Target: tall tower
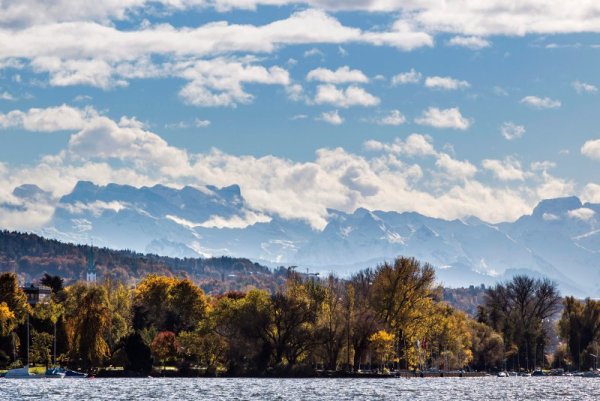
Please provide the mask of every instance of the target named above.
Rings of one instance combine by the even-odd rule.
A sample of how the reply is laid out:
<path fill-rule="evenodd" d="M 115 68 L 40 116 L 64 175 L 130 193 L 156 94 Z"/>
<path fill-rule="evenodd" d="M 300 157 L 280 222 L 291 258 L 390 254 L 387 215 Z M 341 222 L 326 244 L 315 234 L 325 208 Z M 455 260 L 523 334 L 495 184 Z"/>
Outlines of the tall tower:
<path fill-rule="evenodd" d="M 93 252 L 93 248 L 94 247 L 90 246 L 89 251 L 87 262 L 86 281 L 86 282 L 91 283 L 96 283 L 96 271 Z"/>

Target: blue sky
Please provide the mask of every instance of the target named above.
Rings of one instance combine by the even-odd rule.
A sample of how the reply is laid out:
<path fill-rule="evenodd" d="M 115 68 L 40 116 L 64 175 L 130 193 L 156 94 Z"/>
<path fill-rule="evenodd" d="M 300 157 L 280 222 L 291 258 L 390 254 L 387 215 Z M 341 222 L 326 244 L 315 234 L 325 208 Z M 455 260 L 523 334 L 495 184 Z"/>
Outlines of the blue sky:
<path fill-rule="evenodd" d="M 339 1 L 233 0 L 99 1 L 89 4 L 28 0 L 2 2 L 0 16 L 0 224 L 9 228 L 34 229 L 48 223 L 57 200 L 83 178 L 101 184 L 116 182 L 134 185 L 239 185 L 252 208 L 306 220 L 319 229 L 327 219 L 327 207 L 350 211 L 358 207 L 399 211 L 414 210 L 437 217 L 454 218 L 474 215 L 493 222 L 515 219 L 544 198 L 572 195 L 600 203 L 599 56 L 600 7 L 590 2 L 567 7 L 556 1 L 526 0 L 517 4 L 495 0 L 484 6 L 469 0 L 452 2 L 375 0 Z M 18 184 L 36 183 L 47 194 L 33 199 L 19 199 L 11 192 Z"/>

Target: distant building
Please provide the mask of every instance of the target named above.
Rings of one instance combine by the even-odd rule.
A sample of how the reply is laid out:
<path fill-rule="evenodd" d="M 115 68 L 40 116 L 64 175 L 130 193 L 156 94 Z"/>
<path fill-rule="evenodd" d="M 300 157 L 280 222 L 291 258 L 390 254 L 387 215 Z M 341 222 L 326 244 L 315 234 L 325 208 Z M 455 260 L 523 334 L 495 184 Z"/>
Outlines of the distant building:
<path fill-rule="evenodd" d="M 27 296 L 28 303 L 33 306 L 34 306 L 40 302 L 42 302 L 50 297 L 52 292 L 50 288 L 45 286 L 33 284 L 34 283 L 25 283 L 25 285 L 21 288 Z"/>
<path fill-rule="evenodd" d="M 86 282 L 91 283 L 96 283 L 97 276 L 93 252 L 93 248 L 91 246 L 90 248 L 87 261 L 86 280 Z"/>

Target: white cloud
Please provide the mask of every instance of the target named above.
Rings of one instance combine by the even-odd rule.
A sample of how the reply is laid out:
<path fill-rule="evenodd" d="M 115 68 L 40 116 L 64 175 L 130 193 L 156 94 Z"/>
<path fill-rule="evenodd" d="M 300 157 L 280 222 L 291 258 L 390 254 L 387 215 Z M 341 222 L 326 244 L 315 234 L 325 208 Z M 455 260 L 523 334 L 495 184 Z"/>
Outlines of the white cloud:
<path fill-rule="evenodd" d="M 265 60 L 241 55 L 273 53 L 285 46 L 297 45 L 363 43 L 375 46 L 387 46 L 409 51 L 417 47 L 434 45 L 432 37 L 425 32 L 416 32 L 401 24 L 384 31 L 370 31 L 344 25 L 334 17 L 319 9 L 308 9 L 295 12 L 288 17 L 259 26 L 248 24 L 231 24 L 225 21 L 208 23 L 194 28 L 172 26 L 168 24 L 142 24 L 138 29 L 120 30 L 113 24 L 93 22 L 98 21 L 106 22 L 104 18 L 125 18 L 128 12 L 139 11 L 146 2 L 138 0 L 135 6 L 114 6 L 122 12 L 109 12 L 104 1 L 97 7 L 106 11 L 95 13 L 85 6 L 77 7 L 78 13 L 66 8 L 75 8 L 62 1 L 47 8 L 34 0 L 28 0 L 30 9 L 23 5 L 15 8 L 14 4 L 6 7 L 13 13 L 18 9 L 25 14 L 31 12 L 37 7 L 49 19 L 42 24 L 26 25 L 18 29 L 0 29 L 0 64 L 23 68 L 30 67 L 36 74 L 48 74 L 48 82 L 54 86 L 89 85 L 107 90 L 127 86 L 130 80 L 173 77 L 187 81 L 179 95 L 186 103 L 199 106 L 233 106 L 251 102 L 254 96 L 243 89 L 244 84 L 290 85 L 289 73 L 281 67 L 260 65 Z M 347 78 L 342 78 L 345 72 L 343 68 L 334 73 L 333 81 L 347 81 L 365 82 L 365 75 L 356 70 L 349 70 Z M 193 0 L 167 0 L 169 8 L 188 8 Z M 57 7 L 64 8 L 65 18 L 58 18 Z M 93 20 L 71 20 L 76 15 L 85 16 Z M 65 22 L 50 22 L 55 19 Z"/>
<path fill-rule="evenodd" d="M 293 101 L 298 101 L 305 100 L 307 99 L 305 94 L 304 93 L 304 88 L 299 84 L 293 84 L 286 86 L 286 88 L 285 89 L 289 99 Z"/>
<path fill-rule="evenodd" d="M 335 86 L 330 84 L 326 84 L 317 86 L 317 93 L 314 100 L 315 104 L 330 104 L 339 107 L 347 108 L 353 106 L 362 106 L 369 107 L 378 105 L 380 103 L 380 99 L 369 93 L 360 87 L 352 85 L 344 89 L 339 89 Z"/>
<path fill-rule="evenodd" d="M 374 120 L 376 124 L 382 125 L 397 126 L 404 124 L 406 121 L 406 117 L 398 110 L 392 110 L 386 115 L 378 117 Z"/>
<path fill-rule="evenodd" d="M 404 141 L 397 137 L 392 144 L 387 144 L 374 140 L 365 141 L 364 148 L 369 151 L 383 151 L 396 154 L 401 154 L 411 156 L 418 156 L 416 155 L 425 156 L 434 156 L 438 154 L 434 148 L 430 137 L 419 134 L 411 134 Z"/>
<path fill-rule="evenodd" d="M 460 89 L 465 89 L 470 87 L 470 85 L 467 81 L 454 79 L 455 78 L 447 77 L 434 76 L 432 77 L 427 77 L 425 81 L 425 87 L 432 89 L 453 90 Z"/>
<path fill-rule="evenodd" d="M 205 128 L 210 126 L 211 125 L 211 121 L 210 120 L 202 119 L 195 119 L 194 122 L 194 126 L 200 128 Z"/>
<path fill-rule="evenodd" d="M 555 215 L 555 214 L 550 213 L 547 212 L 543 213 L 542 217 L 544 221 L 555 221 L 560 220 L 560 217 Z"/>
<path fill-rule="evenodd" d="M 500 130 L 501 134 L 504 138 L 508 140 L 512 140 L 517 139 L 522 137 L 526 131 L 524 126 L 516 124 L 512 122 L 505 122 L 501 125 Z"/>
<path fill-rule="evenodd" d="M 581 148 L 581 152 L 583 155 L 588 157 L 592 159 L 600 160 L 600 139 L 597 139 L 593 140 L 587 140 Z"/>
<path fill-rule="evenodd" d="M 18 110 L 14 110 L 5 114 L 0 114 L 0 128 L 4 129 L 11 128 L 20 128 L 28 131 L 43 132 L 51 132 L 69 130 L 77 130 L 83 128 L 90 119 L 98 117 L 98 113 L 93 108 L 77 109 L 64 104 L 60 106 L 42 109 L 38 108 L 32 108 L 25 112 Z"/>
<path fill-rule="evenodd" d="M 306 50 L 303 54 L 303 56 L 306 58 L 313 57 L 317 56 L 322 57 L 324 56 L 324 53 L 320 50 L 316 48 L 312 48 L 308 50 Z"/>
<path fill-rule="evenodd" d="M 584 188 L 582 193 L 582 197 L 584 201 L 587 201 L 593 203 L 600 203 L 600 184 L 592 183 L 588 183 Z"/>
<path fill-rule="evenodd" d="M 72 204 L 64 204 L 60 206 L 69 211 L 69 213 L 78 214 L 82 214 L 86 212 L 89 212 L 96 217 L 98 217 L 103 214 L 103 212 L 108 210 L 117 213 L 127 208 L 129 206 L 124 203 L 116 201 L 106 202 L 98 200 L 91 203 L 76 202 Z"/>
<path fill-rule="evenodd" d="M 471 178 L 477 171 L 477 167 L 468 161 L 462 161 L 453 159 L 452 157 L 445 153 L 440 153 L 435 165 L 444 170 L 448 175 L 454 179 L 464 179 Z"/>
<path fill-rule="evenodd" d="M 309 81 L 316 81 L 334 84 L 351 83 L 367 83 L 369 80 L 367 76 L 361 71 L 357 69 L 352 70 L 347 66 L 343 66 L 334 71 L 324 68 L 318 68 L 310 71 L 307 75 L 306 79 Z"/>
<path fill-rule="evenodd" d="M 567 213 L 569 217 L 584 221 L 588 221 L 592 219 L 595 215 L 595 211 L 591 209 L 587 208 L 578 208 L 580 209 L 571 210 Z"/>
<path fill-rule="evenodd" d="M 172 215 L 165 215 L 166 218 L 174 222 L 187 228 L 195 228 L 199 227 L 208 228 L 217 228 L 242 229 L 258 223 L 267 223 L 272 220 L 269 216 L 249 210 L 244 210 L 242 215 L 234 215 L 227 218 L 222 216 L 214 215 L 210 216 L 208 220 L 200 223 L 195 223 L 180 217 Z"/>
<path fill-rule="evenodd" d="M 572 85 L 576 92 L 580 94 L 585 93 L 594 93 L 598 92 L 598 88 L 594 85 L 585 82 L 577 81 L 579 80 L 572 82 Z"/>
<path fill-rule="evenodd" d="M 431 138 L 416 133 L 389 143 L 366 141 L 365 149 L 376 152 L 366 156 L 348 152 L 342 148 L 318 149 L 313 160 L 298 162 L 274 156 L 230 155 L 214 149 L 204 153 L 191 153 L 170 145 L 156 134 L 141 126 L 138 120 L 132 117 L 113 121 L 102 115 L 95 115 L 84 121 L 82 127 L 74 127 L 68 146 L 57 154 L 44 156 L 36 164 L 12 166 L 0 163 L 0 204 L 17 206 L 10 208 L 0 206 L 0 225 L 8 228 L 31 229 L 45 225 L 53 214 L 55 201 L 70 192 L 78 180 L 91 180 L 100 185 L 116 183 L 138 186 L 161 184 L 179 187 L 186 185 L 202 186 L 209 184 L 219 186 L 239 184 L 249 209 L 259 215 L 304 219 L 316 228 L 323 228 L 327 220 L 327 208 L 351 212 L 360 206 L 372 209 L 406 211 L 416 211 L 429 216 L 450 219 L 473 215 L 490 222 L 510 220 L 528 212 L 541 199 L 564 193 L 573 193 L 574 186 L 571 182 L 549 175 L 545 169 L 533 171 L 515 185 L 508 181 L 499 186 L 485 184 L 477 180 L 477 167 L 467 160 L 462 160 L 435 149 Z M 14 187 L 26 183 L 35 184 L 51 194 L 51 204 L 22 200 L 11 194 Z M 240 214 L 241 220 L 208 220 L 216 225 L 248 224 L 252 219 Z M 98 205 L 97 210 L 117 210 L 121 205 Z M 428 167 L 406 160 L 415 156 Z M 45 129 L 41 123 L 37 128 Z"/>
<path fill-rule="evenodd" d="M 487 40 L 480 37 L 474 36 L 456 36 L 452 38 L 446 43 L 450 46 L 455 46 L 464 47 L 468 48 L 472 50 L 479 50 L 491 46 L 491 43 Z"/>
<path fill-rule="evenodd" d="M 8 101 L 12 101 L 16 100 L 14 96 L 8 92 L 6 91 L 0 93 L 0 100 Z"/>
<path fill-rule="evenodd" d="M 538 109 L 553 109 L 561 107 L 561 103 L 559 100 L 555 100 L 548 97 L 541 98 L 536 96 L 527 96 L 522 98 L 520 102 L 522 103 Z"/>
<path fill-rule="evenodd" d="M 318 119 L 318 120 L 326 122 L 333 125 L 341 125 L 344 121 L 344 119 L 342 118 L 337 110 L 329 112 L 323 112 Z"/>
<path fill-rule="evenodd" d="M 278 85 L 287 86 L 290 82 L 288 71 L 276 66 L 267 68 L 262 66 L 254 65 L 244 61 L 219 58 L 211 60 L 200 60 L 193 62 L 184 62 L 176 65 L 177 75 L 190 81 L 179 92 L 181 98 L 187 103 L 198 106 L 234 106 L 251 102 L 254 97 L 243 89 L 243 83 L 251 83 L 269 85 Z"/>
<path fill-rule="evenodd" d="M 392 77 L 392 85 L 415 84 L 420 82 L 422 78 L 422 74 L 412 69 L 410 71 L 398 74 Z"/>
<path fill-rule="evenodd" d="M 487 170 L 490 170 L 499 180 L 504 181 L 511 181 L 515 180 L 520 181 L 524 181 L 525 177 L 525 172 L 522 170 L 521 165 L 515 158 L 508 157 L 503 160 L 485 159 L 482 162 L 482 167 Z"/>
<path fill-rule="evenodd" d="M 437 128 L 449 128 L 461 130 L 465 130 L 469 128 L 471 124 L 470 120 L 462 116 L 459 108 L 440 109 L 435 107 L 430 107 L 423 111 L 421 116 L 415 119 L 416 124 L 431 126 Z"/>

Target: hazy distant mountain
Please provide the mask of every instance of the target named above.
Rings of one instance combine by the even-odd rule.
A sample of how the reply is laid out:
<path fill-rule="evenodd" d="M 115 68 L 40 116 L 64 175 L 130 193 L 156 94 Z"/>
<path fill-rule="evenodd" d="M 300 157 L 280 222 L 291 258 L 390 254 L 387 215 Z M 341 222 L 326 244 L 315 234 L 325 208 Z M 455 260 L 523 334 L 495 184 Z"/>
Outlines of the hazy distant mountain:
<path fill-rule="evenodd" d="M 120 185 L 97 186 L 88 182 L 79 182 L 71 193 L 61 199 L 52 221 L 41 233 L 59 239 L 120 249 L 125 248 L 171 256 L 204 256 L 227 255 L 248 258 L 272 265 L 294 264 L 315 270 L 345 273 L 371 266 L 399 255 L 412 256 L 431 263 L 437 268 L 439 278 L 447 285 L 454 286 L 492 282 L 519 273 L 549 277 L 557 281 L 564 292 L 579 295 L 600 296 L 600 204 L 583 204 L 575 197 L 542 201 L 531 214 L 511 223 L 489 224 L 475 218 L 449 221 L 427 217 L 419 214 L 373 211 L 358 208 L 353 214 L 329 210 L 329 222 L 323 231 L 316 231 L 302 221 L 282 219 L 252 210 L 245 202 L 238 186 L 176 189 L 160 186 L 138 188 Z M 41 196 L 34 188 L 27 188 L 19 193 Z"/>

